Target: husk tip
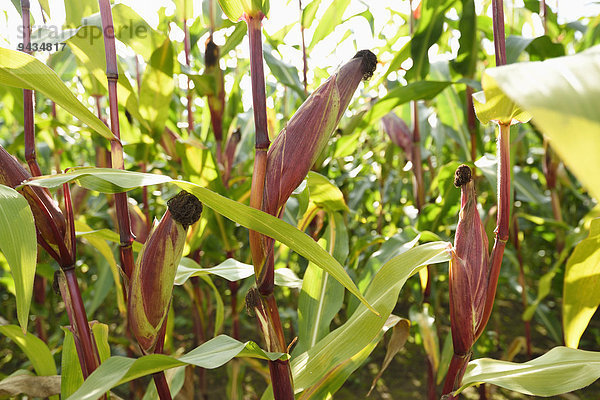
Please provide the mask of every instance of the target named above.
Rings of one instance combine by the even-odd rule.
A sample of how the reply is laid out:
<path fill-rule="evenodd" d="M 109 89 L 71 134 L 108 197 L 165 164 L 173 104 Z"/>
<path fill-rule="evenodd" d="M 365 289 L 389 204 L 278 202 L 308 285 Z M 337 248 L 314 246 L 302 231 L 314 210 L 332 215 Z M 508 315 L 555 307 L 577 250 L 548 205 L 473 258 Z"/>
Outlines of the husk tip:
<path fill-rule="evenodd" d="M 470 167 L 465 164 L 463 164 L 459 166 L 455 172 L 454 184 L 457 188 L 462 186 L 470 182 L 472 178 L 471 170 Z"/>
<path fill-rule="evenodd" d="M 377 63 L 377 58 L 375 54 L 369 50 L 359 50 L 353 58 L 362 58 L 362 66 L 363 80 L 367 80 L 371 78 L 376 67 Z"/>
<path fill-rule="evenodd" d="M 173 219 L 184 226 L 186 228 L 196 222 L 200 218 L 203 208 L 202 204 L 197 197 L 190 193 L 183 190 L 175 196 L 168 200 L 167 205 Z"/>

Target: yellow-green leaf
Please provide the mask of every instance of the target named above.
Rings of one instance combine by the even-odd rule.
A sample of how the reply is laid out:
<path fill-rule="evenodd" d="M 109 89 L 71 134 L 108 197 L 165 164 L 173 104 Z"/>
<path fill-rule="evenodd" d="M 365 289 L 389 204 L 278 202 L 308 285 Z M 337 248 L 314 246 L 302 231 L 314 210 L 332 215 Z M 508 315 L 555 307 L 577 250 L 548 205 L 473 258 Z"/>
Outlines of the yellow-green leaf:
<path fill-rule="evenodd" d="M 14 280 L 18 321 L 24 333 L 27 329 L 29 310 L 33 293 L 33 286 L 35 274 L 37 257 L 37 241 L 33 215 L 27 201 L 16 190 L 0 184 L 0 248 L 8 263 Z"/>
<path fill-rule="evenodd" d="M 62 81 L 53 70 L 35 58 L 23 52 L 0 48 L 0 84 L 15 87 L 39 91 L 77 118 L 88 125 L 92 129 L 106 138 L 111 139 L 115 138 L 109 128 L 80 102 L 66 85 Z"/>
<path fill-rule="evenodd" d="M 482 78 L 482 83 L 483 91 L 478 92 L 473 94 L 473 102 L 477 116 L 481 123 L 486 124 L 492 121 L 505 125 L 510 125 L 516 121 L 525 123 L 531 119 L 531 115 L 522 109 L 501 91 L 496 82 L 486 71 Z"/>
<path fill-rule="evenodd" d="M 589 236 L 576 246 L 567 263 L 564 281 L 563 306 L 563 327 L 566 346 L 577 348 L 581 337 L 600 303 L 600 218 L 596 218 L 591 223 Z"/>
<path fill-rule="evenodd" d="M 535 124 L 549 139 L 553 149 L 569 168 L 596 199 L 600 199 L 600 117 L 600 45 L 578 54 L 551 59 L 541 62 L 518 63 L 488 70 L 487 73 L 503 92 L 531 114 Z"/>

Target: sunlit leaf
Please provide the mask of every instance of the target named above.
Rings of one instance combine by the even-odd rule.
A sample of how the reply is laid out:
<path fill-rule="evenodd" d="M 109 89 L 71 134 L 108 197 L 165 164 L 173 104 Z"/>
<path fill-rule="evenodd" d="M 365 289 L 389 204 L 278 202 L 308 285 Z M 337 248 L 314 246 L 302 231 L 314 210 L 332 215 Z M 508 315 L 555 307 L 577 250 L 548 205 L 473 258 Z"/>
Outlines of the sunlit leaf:
<path fill-rule="evenodd" d="M 98 133 L 108 139 L 114 138 L 113 134 L 107 126 L 99 119 L 90 112 L 85 105 L 80 102 L 71 91 L 51 69 L 33 57 L 25 53 L 4 48 L 0 48 L 0 84 L 39 91 L 76 117 Z"/>
<path fill-rule="evenodd" d="M 287 355 L 280 353 L 271 353 L 263 351 L 256 343 L 250 341 L 243 343 L 225 335 L 221 335 L 204 343 L 188 353 L 177 358 L 160 354 L 147 355 L 136 359 L 118 356 L 111 357 L 104 362 L 86 379 L 81 387 L 67 399 L 70 400 L 86 400 L 96 399 L 113 387 L 137 378 L 157 372 L 184 365 L 189 364 L 208 369 L 213 369 L 221 366 L 235 357 L 250 357 L 268 360 L 285 359 Z"/>
<path fill-rule="evenodd" d="M 459 391 L 480 382 L 490 383 L 507 389 L 529 395 L 540 396 L 554 396 L 576 390 L 589 385 L 600 377 L 600 353 L 573 349 L 565 347 L 556 347 L 540 357 L 521 364 L 485 358 L 471 361 L 468 366 L 462 382 L 463 384 Z"/>
<path fill-rule="evenodd" d="M 576 55 L 556 58 L 540 62 L 520 63 L 487 70 L 486 75 L 498 94 L 504 92 L 510 98 L 522 106 L 533 118 L 533 123 L 549 138 L 552 148 L 596 199 L 600 199 L 600 173 L 600 158 L 598 154 L 600 147 L 600 115 L 597 111 L 600 106 L 600 45 Z"/>
<path fill-rule="evenodd" d="M 10 339 L 26 354 L 38 376 L 49 376 L 56 375 L 57 371 L 54 359 L 47 345 L 40 339 L 30 333 L 25 335 L 19 326 L 13 325 L 0 325 L 0 333 Z"/>
<path fill-rule="evenodd" d="M 594 219 L 591 224 L 589 236 L 577 245 L 567 262 L 564 280 L 563 305 L 563 326 L 566 346 L 577 348 L 581 337 L 600 303 L 600 219 Z"/>
<path fill-rule="evenodd" d="M 33 286 L 35 274 L 37 257 L 37 241 L 33 215 L 26 199 L 14 190 L 4 185 L 0 185 L 0 250 L 4 255 L 9 265 L 14 279 L 18 320 L 23 332 L 27 331 L 30 304 L 33 293 Z"/>

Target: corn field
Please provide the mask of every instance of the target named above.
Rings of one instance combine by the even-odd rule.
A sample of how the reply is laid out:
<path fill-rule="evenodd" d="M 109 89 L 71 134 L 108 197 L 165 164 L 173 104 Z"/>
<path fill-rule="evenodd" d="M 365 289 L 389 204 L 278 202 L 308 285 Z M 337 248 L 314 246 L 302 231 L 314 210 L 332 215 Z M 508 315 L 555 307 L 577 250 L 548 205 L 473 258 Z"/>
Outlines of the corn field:
<path fill-rule="evenodd" d="M 600 399 L 600 322 L 596 314 L 600 299 L 600 8 L 597 2 L 550 0 L 378 0 L 189 0 L 123 1 L 97 0 L 0 0 L 0 383 L 0 398 L 99 399 L 427 399 Z"/>

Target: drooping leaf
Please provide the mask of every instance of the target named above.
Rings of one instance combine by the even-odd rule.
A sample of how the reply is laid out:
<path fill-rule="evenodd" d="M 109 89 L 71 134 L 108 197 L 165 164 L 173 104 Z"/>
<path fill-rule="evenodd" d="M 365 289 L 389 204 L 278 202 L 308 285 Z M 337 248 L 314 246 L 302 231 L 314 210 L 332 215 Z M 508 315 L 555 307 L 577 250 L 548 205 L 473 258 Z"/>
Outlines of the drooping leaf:
<path fill-rule="evenodd" d="M 89 189 L 107 193 L 112 193 L 129 190 L 140 186 L 170 182 L 195 195 L 205 205 L 222 215 L 248 228 L 273 238 L 279 241 L 322 268 L 343 285 L 372 311 L 376 312 L 366 301 L 354 283 L 339 262 L 323 249 L 310 237 L 296 228 L 277 218 L 255 209 L 224 197 L 208 189 L 186 181 L 176 181 L 166 176 L 109 169 L 97 168 L 75 168 L 64 174 L 34 178 L 25 184 L 51 188 L 57 187 L 74 179 L 81 185 Z"/>
<path fill-rule="evenodd" d="M 9 187 L 0 184 L 0 248 L 8 263 L 14 280 L 18 320 L 23 332 L 27 331 L 29 312 L 32 297 L 37 258 L 37 238 L 33 215 L 26 199 L 16 191 Z"/>
<path fill-rule="evenodd" d="M 56 366 L 52 355 L 48 347 L 43 341 L 32 334 L 25 335 L 19 326 L 13 325 L 0 325 L 0 333 L 13 341 L 26 354 L 32 365 L 37 375 L 42 376 L 51 376 L 57 374 Z"/>
<path fill-rule="evenodd" d="M 80 102 L 71 91 L 50 68 L 33 57 L 25 53 L 4 48 L 0 48 L 0 84 L 39 91 L 101 135 L 108 139 L 115 139 L 109 128 Z"/>
<path fill-rule="evenodd" d="M 126 308 L 121 282 L 119 267 L 112 251 L 104 239 L 92 234 L 92 229 L 82 221 L 76 219 L 75 224 L 75 228 L 78 232 L 78 236 L 83 237 L 105 258 L 110 268 L 112 274 L 114 287 L 117 298 L 117 305 L 120 312 L 125 316 Z M 109 230 L 105 230 L 116 236 L 116 243 L 120 243 L 119 235 L 114 232 Z M 141 248 L 141 244 L 139 242 L 137 246 Z"/>
<path fill-rule="evenodd" d="M 286 359 L 287 355 L 280 353 L 272 353 L 263 351 L 256 343 L 250 341 L 243 343 L 225 335 L 219 335 L 203 344 L 186 354 L 177 358 L 160 354 L 147 355 L 136 359 L 118 356 L 111 357 L 104 362 L 86 379 L 81 387 L 67 399 L 70 400 L 86 400 L 96 399 L 113 387 L 131 380 L 160 371 L 188 364 L 208 369 L 213 369 L 221 366 L 235 357 L 251 357 L 267 360 Z"/>
<path fill-rule="evenodd" d="M 600 377 L 600 352 L 585 351 L 563 347 L 555 347 L 543 355 L 537 358 L 522 364 L 486 358 L 470 361 L 463 379 L 463 385 L 457 392 L 480 382 L 490 383 L 507 389 L 528 395 L 541 396 L 554 396 L 576 390 L 589 385 Z"/>
<path fill-rule="evenodd" d="M 410 334 L 410 320 L 404 319 L 400 319 L 393 329 L 392 335 L 389 341 L 384 360 L 380 369 L 373 381 L 367 396 L 369 396 L 376 384 L 395 356 L 405 344 Z"/>
<path fill-rule="evenodd" d="M 293 90 L 299 95 L 301 99 L 305 99 L 306 95 L 299 77 L 297 68 L 295 66 L 287 64 L 281 60 L 272 55 L 268 48 L 266 46 L 263 51 L 263 56 L 273 75 L 277 78 L 278 82 L 288 87 Z"/>
<path fill-rule="evenodd" d="M 160 175 L 125 171 L 108 168 L 82 167 L 70 169 L 67 173 L 55 175 L 35 177 L 26 183 L 29 185 L 50 188 L 56 188 L 67 182 L 74 181 L 83 187 L 103 193 L 117 193 L 134 189 L 142 186 L 166 183 L 172 181 L 171 177 Z"/>
<path fill-rule="evenodd" d="M 328 335 L 307 351 L 299 355 L 292 360 L 292 368 L 295 390 L 299 392 L 315 384 L 322 376 L 342 362 L 358 353 L 377 336 L 394 307 L 397 301 L 399 293 L 407 279 L 425 265 L 447 261 L 449 244 L 444 242 L 432 242 L 414 248 L 394 258 L 382 266 L 366 291 L 365 296 L 368 300 L 379 311 L 380 316 L 371 313 L 362 303 L 351 316 L 348 321 Z"/>
<path fill-rule="evenodd" d="M 550 139 L 552 147 L 564 162 L 596 199 L 600 198 L 600 159 L 597 155 L 600 148 L 600 115 L 597 111 L 600 106 L 600 45 L 575 55 L 556 58 L 544 61 L 514 64 L 488 70 L 487 74 L 495 86 L 532 115 L 534 124 Z"/>
<path fill-rule="evenodd" d="M 591 221 L 589 236 L 577 245 L 567 262 L 564 281 L 563 300 L 563 327 L 566 345 L 573 348 L 577 348 L 581 337 L 600 303 L 600 217 Z"/>

